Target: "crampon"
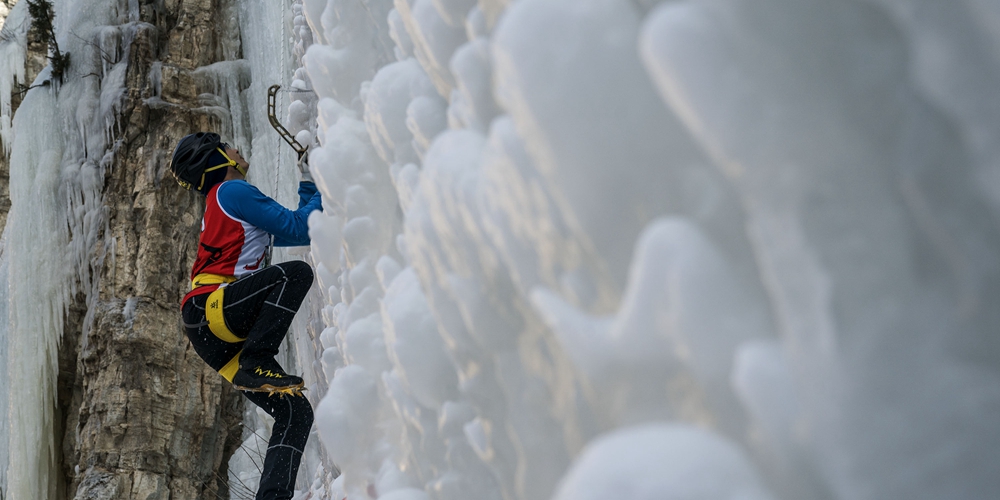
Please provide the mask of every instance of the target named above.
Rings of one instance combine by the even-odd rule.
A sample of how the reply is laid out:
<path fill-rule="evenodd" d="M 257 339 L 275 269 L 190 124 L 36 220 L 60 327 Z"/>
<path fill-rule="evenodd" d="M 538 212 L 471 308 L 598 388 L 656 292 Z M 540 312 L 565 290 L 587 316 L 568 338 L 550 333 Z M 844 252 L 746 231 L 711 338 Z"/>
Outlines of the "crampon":
<path fill-rule="evenodd" d="M 276 395 L 283 398 L 285 395 L 296 396 L 304 396 L 302 392 L 307 389 L 301 384 L 290 386 L 278 387 L 268 384 L 254 388 L 243 387 L 234 385 L 235 388 L 242 391 L 268 393 L 268 397 Z"/>

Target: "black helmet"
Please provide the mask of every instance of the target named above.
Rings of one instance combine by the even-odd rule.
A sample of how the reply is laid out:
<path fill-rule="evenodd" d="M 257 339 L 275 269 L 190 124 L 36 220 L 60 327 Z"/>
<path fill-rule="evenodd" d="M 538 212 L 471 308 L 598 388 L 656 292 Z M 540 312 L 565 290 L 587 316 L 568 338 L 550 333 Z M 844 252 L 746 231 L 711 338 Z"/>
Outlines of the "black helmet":
<path fill-rule="evenodd" d="M 200 132 L 186 136 L 179 141 L 173 154 L 170 168 L 177 182 L 186 189 L 196 188 L 200 190 L 204 181 L 204 175 L 207 168 L 207 162 L 212 155 L 220 146 L 220 135 L 213 133 Z"/>

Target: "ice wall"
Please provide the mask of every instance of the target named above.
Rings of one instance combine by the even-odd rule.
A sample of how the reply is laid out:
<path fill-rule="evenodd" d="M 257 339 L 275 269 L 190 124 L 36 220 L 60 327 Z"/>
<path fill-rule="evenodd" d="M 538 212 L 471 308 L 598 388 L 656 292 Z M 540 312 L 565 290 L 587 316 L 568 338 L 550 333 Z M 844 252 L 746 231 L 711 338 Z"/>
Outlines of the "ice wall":
<path fill-rule="evenodd" d="M 3 142 L 10 154 L 10 186 L 11 208 L 3 234 L 2 268 L 6 269 L 0 295 L 7 312 L 0 327 L 5 384 L 3 406 L 6 437 L 1 455 L 4 498 L 55 498 L 61 464 L 56 464 L 57 437 L 54 428 L 58 347 L 61 339 L 65 309 L 79 290 L 88 298 L 95 296 L 93 270 L 100 268 L 106 246 L 98 243 L 98 234 L 104 227 L 104 207 L 101 200 L 104 170 L 110 163 L 117 145 L 109 141 L 123 93 L 128 46 L 136 31 L 147 28 L 129 16 L 129 2 L 110 0 L 54 2 L 57 21 L 56 35 L 61 48 L 71 50 L 73 63 L 63 83 L 43 85 L 50 77 L 48 69 L 42 71 L 24 97 L 10 129 L 4 128 Z M 24 80 L 24 37 L 18 26 L 26 29 L 26 2 L 17 4 L 6 24 L 12 36 L 0 40 L 0 53 L 6 55 L 0 64 L 0 94 L 9 99 L 12 79 Z M 5 100 L 3 121 L 9 113 L 9 101 Z"/>
<path fill-rule="evenodd" d="M 319 102 L 312 170 L 324 195 L 325 213 L 310 220 L 323 309 L 322 366 L 330 387 L 318 408 L 317 425 L 326 451 L 345 473 L 334 483 L 317 480 L 310 490 L 335 498 L 844 498 L 991 498 L 1000 492 L 992 467 L 1000 439 L 989 410 L 1000 402 L 997 300 L 1000 296 L 998 213 L 997 98 L 1000 14 L 992 2 L 787 1 L 478 0 L 304 0 L 300 12 L 310 30 L 303 65 Z"/>
<path fill-rule="evenodd" d="M 748 217 L 748 230 L 781 327 L 780 333 L 800 395 L 800 417 L 814 428 L 806 447 L 833 495 L 844 498 L 984 498 L 996 493 L 1000 485 L 986 469 L 969 464 L 990 462 L 999 436 L 978 404 L 996 400 L 996 345 L 989 332 L 996 331 L 997 266 L 998 230 L 991 200 L 993 186 L 980 180 L 999 165 L 988 154 L 977 157 L 974 136 L 963 134 L 963 121 L 984 125 L 980 112 L 962 114 L 945 88 L 926 85 L 924 29 L 906 33 L 881 7 L 862 2 L 766 2 L 750 10 L 733 2 L 665 6 L 653 14 L 640 41 L 644 59 L 665 100 L 677 108 L 704 148 L 731 171 Z M 972 89 L 993 82 L 991 71 L 970 70 L 955 62 L 956 69 L 934 68 L 933 74 L 963 72 Z M 975 36 L 955 31 L 949 44 L 966 42 L 970 51 L 984 50 Z M 697 65 L 689 63 L 691 45 L 707 49 Z M 796 22 L 779 22 L 778 12 Z M 1000 124 L 995 119 L 986 126 L 995 131 Z M 989 69 L 996 56 L 983 60 Z M 920 1 L 910 7 L 922 12 Z"/>
<path fill-rule="evenodd" d="M 252 0 L 229 4 L 219 28 L 233 34 L 223 62 L 196 72 L 214 92 L 203 95 L 205 110 L 219 114 L 251 162 L 251 181 L 286 204 L 294 204 L 294 156 L 265 122 L 266 86 L 281 83 L 280 116 L 310 150 L 311 171 L 324 197 L 324 212 L 310 217 L 311 248 L 276 254 L 276 259 L 305 258 L 316 264 L 317 286 L 296 322 L 283 361 L 304 375 L 317 413 L 317 432 L 300 478 L 301 497 L 398 500 L 689 499 L 882 499 L 995 498 L 1000 437 L 993 415 L 1000 400 L 1000 310 L 994 304 L 1000 296 L 1000 162 L 995 139 L 1000 133 L 1000 10 L 991 1 L 859 0 L 641 0 Z M 15 125 L 0 138 L 11 151 L 11 209 L 0 267 L 7 313 L 0 338 L 8 380 L 4 409 L 10 423 L 0 480 L 11 498 L 44 498 L 51 470 L 54 357 L 70 283 L 87 285 L 95 233 L 102 225 L 99 186 L 124 70 L 122 48 L 135 29 L 128 1 L 57 1 L 60 42 L 73 47 L 75 71 L 102 75 L 28 92 Z M 0 92 L 23 75 L 24 32 L 12 31 L 20 6 L 7 21 L 0 49 Z M 230 477 L 251 490 L 256 482 L 252 455 L 236 453 Z M 244 449 L 255 449 L 268 422 L 250 409 Z M 102 62 L 94 48 L 116 55 Z M 95 44 L 72 42 L 70 32 Z"/>

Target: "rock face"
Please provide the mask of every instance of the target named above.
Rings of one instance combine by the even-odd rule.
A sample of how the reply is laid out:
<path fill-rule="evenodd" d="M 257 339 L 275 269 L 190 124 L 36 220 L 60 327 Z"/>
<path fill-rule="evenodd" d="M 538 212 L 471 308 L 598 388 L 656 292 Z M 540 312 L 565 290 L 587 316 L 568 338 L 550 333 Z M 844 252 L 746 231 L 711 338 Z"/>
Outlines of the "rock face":
<path fill-rule="evenodd" d="M 229 498 L 226 467 L 230 456 L 241 440 L 243 399 L 197 357 L 183 333 L 177 304 L 187 289 L 188 273 L 194 257 L 204 199 L 177 187 L 166 168 L 175 141 L 194 130 L 220 128 L 219 118 L 197 111 L 199 94 L 213 91 L 199 84 L 192 70 L 224 59 L 223 36 L 231 48 L 231 37 L 216 30 L 215 20 L 230 2 L 209 0 L 167 1 L 142 3 L 133 36 L 124 37 L 119 52 L 129 57 L 125 97 L 115 134 L 116 152 L 105 178 L 103 193 L 107 225 L 102 238 L 107 253 L 98 286 L 88 301 L 82 292 L 68 311 L 59 361 L 58 408 L 61 426 L 52 431 L 61 436 L 63 472 L 56 498 L 89 499 L 166 499 Z M 44 43 L 30 39 L 26 81 L 31 82 L 46 64 Z M 10 208 L 8 159 L 0 153 L 0 229 Z M 5 14 L 18 0 L 0 0 L 0 14 Z M 16 110 L 21 98 L 15 93 L 12 104 Z"/>
<path fill-rule="evenodd" d="M 120 52 L 128 58 L 126 93 L 112 141 L 116 149 L 113 162 L 106 170 L 103 192 L 107 225 L 101 240 L 106 250 L 99 283 L 88 301 L 82 292 L 68 312 L 60 356 L 58 408 L 62 427 L 54 430 L 62 436 L 63 481 L 58 487 L 58 499 L 192 499 L 229 497 L 226 468 L 229 458 L 241 440 L 242 398 L 195 354 L 183 332 L 178 305 L 187 285 L 204 204 L 202 197 L 179 188 L 168 173 L 169 154 L 179 138 L 196 130 L 220 129 L 219 118 L 198 110 L 198 95 L 213 90 L 199 84 L 192 70 L 224 59 L 223 38 L 232 51 L 232 35 L 216 29 L 221 10 L 231 8 L 230 0 L 167 0 L 139 3 L 139 23 L 130 24 L 130 36 L 121 36 Z M 7 160 L 0 157 L 0 211 L 5 219 L 9 208 Z M 35 65 L 44 48 L 33 46 L 29 66 Z M 29 81 L 41 69 L 29 67 Z"/>

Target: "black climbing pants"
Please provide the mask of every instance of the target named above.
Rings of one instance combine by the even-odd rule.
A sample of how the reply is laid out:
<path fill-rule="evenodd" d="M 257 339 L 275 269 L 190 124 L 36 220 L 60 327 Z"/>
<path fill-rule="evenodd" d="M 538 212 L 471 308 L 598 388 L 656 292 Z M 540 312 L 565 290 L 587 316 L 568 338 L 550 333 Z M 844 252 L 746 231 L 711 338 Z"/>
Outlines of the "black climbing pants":
<path fill-rule="evenodd" d="M 306 442 L 313 423 L 313 409 L 305 396 L 280 396 L 259 392 L 242 391 L 244 395 L 251 401 L 266 411 L 275 420 L 261 472 L 261 477 L 256 500 L 291 499 L 294 494 L 295 481 Z"/>
<path fill-rule="evenodd" d="M 274 357 L 313 281 L 313 274 L 309 265 L 301 261 L 290 261 L 276 264 L 241 278 L 225 287 L 222 305 L 225 322 L 230 331 L 245 341 L 230 343 L 219 338 L 208 328 L 205 316 L 206 294 L 192 297 L 182 305 L 182 312 L 186 333 L 197 353 L 212 369 L 219 371 L 238 354 L 240 366 L 248 366 Z M 270 396 L 266 393 L 242 391 L 245 396 L 275 419 L 263 467 L 256 500 L 292 499 L 294 491 L 295 479 L 313 421 L 313 411 L 307 399 L 301 396 Z"/>

